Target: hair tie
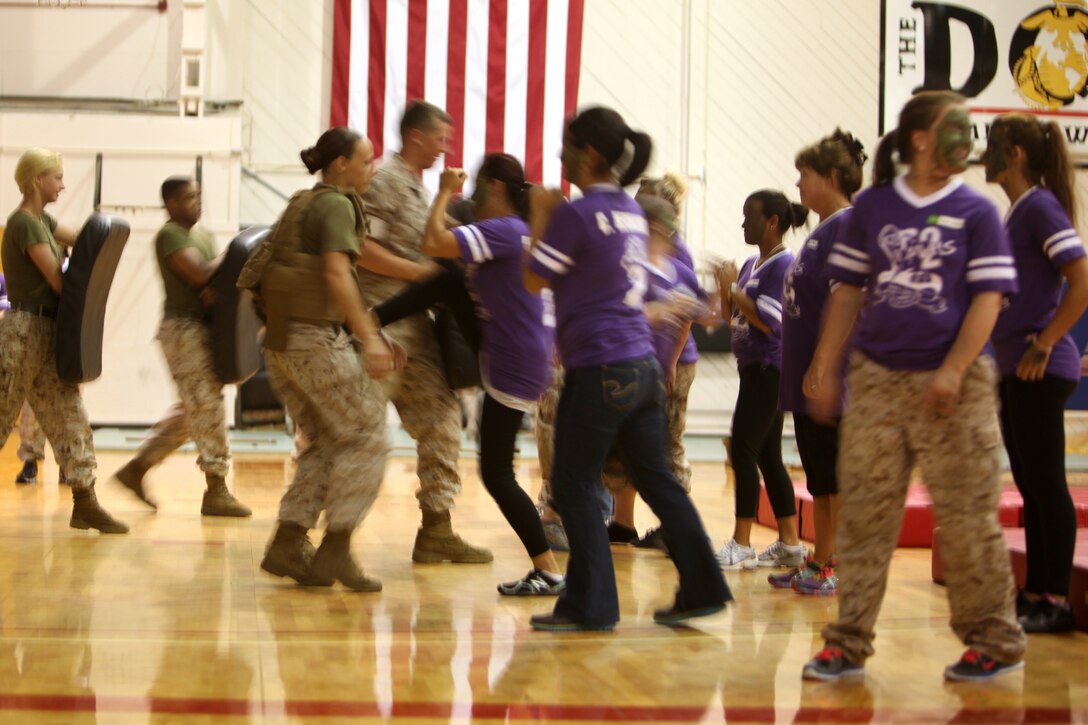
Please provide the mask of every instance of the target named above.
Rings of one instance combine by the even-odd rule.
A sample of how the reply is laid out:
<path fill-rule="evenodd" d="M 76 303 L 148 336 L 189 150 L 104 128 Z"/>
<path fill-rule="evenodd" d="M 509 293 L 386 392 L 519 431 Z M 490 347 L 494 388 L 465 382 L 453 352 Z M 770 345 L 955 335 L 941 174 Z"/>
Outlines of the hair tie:
<path fill-rule="evenodd" d="M 611 167 L 612 175 L 617 181 L 622 180 L 633 162 L 635 153 L 635 145 L 629 138 L 625 138 L 623 151 L 618 159 Z"/>

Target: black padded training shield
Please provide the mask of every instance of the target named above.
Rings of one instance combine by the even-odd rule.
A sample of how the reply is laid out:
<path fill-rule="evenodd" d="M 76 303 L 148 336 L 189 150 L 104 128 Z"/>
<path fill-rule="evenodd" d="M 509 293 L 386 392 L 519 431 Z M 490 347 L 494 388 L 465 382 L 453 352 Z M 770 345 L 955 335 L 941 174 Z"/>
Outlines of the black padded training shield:
<path fill-rule="evenodd" d="M 269 227 L 255 226 L 244 230 L 231 241 L 222 261 L 211 282 L 215 297 L 211 315 L 212 354 L 216 373 L 222 384 L 233 384 L 242 382 L 254 375 L 260 367 L 261 353 L 260 331 L 263 324 L 256 313 L 251 291 L 239 289 L 236 284 L 240 273 L 250 254 L 270 231 Z"/>
<path fill-rule="evenodd" d="M 71 383 L 80 383 L 95 380 L 101 375 L 104 316 L 109 293 L 119 260 L 130 233 L 130 227 L 126 221 L 117 216 L 95 213 L 90 216 L 77 237 L 67 269 L 64 274 L 56 321 L 56 363 L 60 380 Z"/>

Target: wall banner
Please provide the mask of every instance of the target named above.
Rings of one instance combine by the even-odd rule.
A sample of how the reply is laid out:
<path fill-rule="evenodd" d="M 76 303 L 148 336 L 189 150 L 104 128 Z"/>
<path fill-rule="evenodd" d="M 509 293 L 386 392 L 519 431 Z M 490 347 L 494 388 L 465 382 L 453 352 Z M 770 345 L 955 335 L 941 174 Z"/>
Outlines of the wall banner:
<path fill-rule="evenodd" d="M 902 0 L 882 0 L 882 52 L 880 134 L 895 126 L 899 111 L 913 93 L 923 90 L 954 90 L 966 96 L 975 126 L 976 156 L 984 150 L 989 124 L 996 115 L 1008 112 L 1028 112 L 1056 122 L 1064 129 L 1071 153 L 1081 162 L 1088 161 L 1088 0 L 1065 1 L 1023 0 L 961 0 L 955 3 Z"/>

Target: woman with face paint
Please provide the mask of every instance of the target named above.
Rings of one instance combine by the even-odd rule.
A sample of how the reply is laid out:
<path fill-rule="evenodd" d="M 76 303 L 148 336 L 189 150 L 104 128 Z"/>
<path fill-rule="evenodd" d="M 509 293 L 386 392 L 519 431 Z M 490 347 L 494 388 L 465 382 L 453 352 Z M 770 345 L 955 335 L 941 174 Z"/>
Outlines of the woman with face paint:
<path fill-rule="evenodd" d="M 480 333 L 480 368 L 485 395 L 480 423 L 479 463 L 482 482 L 527 550 L 534 566 L 524 578 L 497 586 L 501 595 L 558 595 L 565 587 L 564 578 L 545 538 L 544 530 L 532 500 L 517 483 L 514 467 L 516 437 L 524 415 L 530 412 L 550 381 L 554 330 L 545 325 L 545 310 L 540 294 L 530 294 L 522 284 L 522 259 L 528 234 L 528 187 L 521 164 L 509 154 L 487 154 L 478 173 L 473 194 L 474 223 L 449 229 L 446 225 L 447 209 L 452 195 L 467 178 L 462 169 L 448 168 L 442 172 L 439 192 L 431 208 L 420 251 L 431 256 L 464 261 L 469 288 L 475 297 Z"/>
<path fill-rule="evenodd" d="M 642 174 L 653 146 L 648 135 L 630 129 L 618 113 L 599 106 L 582 111 L 566 125 L 562 155 L 564 176 L 585 195 L 569 204 L 558 190 L 533 190 L 530 215 L 531 245 L 523 270 L 525 286 L 533 293 L 550 286 L 556 305 L 558 350 L 567 371 L 555 423 L 555 453 L 552 485 L 555 503 L 564 522 L 570 547 L 566 587 L 552 613 L 532 616 L 533 628 L 551 631 L 611 630 L 619 619 L 618 595 L 607 533 L 596 498 L 604 460 L 617 443 L 636 489 L 662 522 L 666 541 L 679 574 L 679 589 L 672 607 L 655 612 L 654 621 L 668 625 L 719 611 L 732 597 L 717 566 L 704 529 L 693 504 L 673 474 L 665 448 L 664 390 L 661 369 L 654 358 L 653 335 L 643 309 L 647 286 L 647 222 L 638 204 L 622 190 Z"/>
<path fill-rule="evenodd" d="M 1021 289 L 999 316 L 992 338 L 1001 380 L 999 385 L 1002 431 L 1015 483 L 1023 496 L 1027 553 L 1027 583 L 1017 599 L 1017 615 L 1027 633 L 1071 631 L 1074 627 L 1073 612 L 1067 600 L 1076 540 L 1076 515 L 1066 481 L 1064 408 L 1080 377 L 1079 352 L 1069 332 L 1088 306 L 1088 259 L 1075 227 L 1075 204 L 1072 171 L 1061 127 L 1026 114 L 1011 114 L 998 117 L 990 128 L 984 160 L 987 181 L 999 184 L 1012 202 L 1006 222 Z"/>
<path fill-rule="evenodd" d="M 738 271 L 735 263 L 725 263 L 717 272 L 723 318 L 731 318 L 731 340 L 741 378 L 731 429 L 730 458 L 735 474 L 736 523 L 733 536 L 716 555 L 723 570 L 734 570 L 773 567 L 799 568 L 805 564 L 806 550 L 799 537 L 794 489 L 781 455 L 783 415 L 778 406 L 780 373 L 782 362 L 782 295 L 785 278 L 794 257 L 783 241 L 784 233 L 805 223 L 809 209 L 788 200 L 781 192 L 764 190 L 751 194 L 745 202 L 743 229 L 745 243 L 759 248 L 759 254 L 749 258 Z M 756 517 L 760 490 L 760 471 L 778 524 L 779 540 L 757 555 L 749 537 Z"/>
<path fill-rule="evenodd" d="M 840 402 L 842 350 L 857 320 L 847 381 L 851 397 L 840 427 L 839 620 L 823 629 L 826 645 L 803 669 L 805 679 L 831 680 L 864 674 L 899 532 L 912 467 L 920 466 L 940 525 L 953 632 L 969 647 L 960 660 L 943 671 L 948 680 L 984 680 L 1021 667 L 1026 640 L 1014 614 L 1011 569 L 996 511 L 1000 490 L 994 361 L 981 353 L 991 333 L 1004 297 L 1018 290 L 1008 240 L 994 204 L 956 178 L 966 168 L 972 144 L 972 125 L 962 97 L 950 92 L 917 93 L 901 110 L 898 128 L 881 139 L 874 164 L 873 187 L 858 194 L 849 222 L 826 261 L 829 278 L 838 284 L 828 301 L 818 344 L 803 384 L 813 418 L 830 420 Z M 896 176 L 895 153 L 907 172 Z"/>

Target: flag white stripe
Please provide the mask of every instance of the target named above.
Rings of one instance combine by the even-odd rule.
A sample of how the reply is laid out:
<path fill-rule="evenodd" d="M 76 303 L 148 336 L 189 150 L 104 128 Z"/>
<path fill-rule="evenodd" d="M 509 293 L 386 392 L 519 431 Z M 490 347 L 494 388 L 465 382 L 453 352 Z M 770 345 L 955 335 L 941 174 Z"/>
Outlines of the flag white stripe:
<path fill-rule="evenodd" d="M 449 2 L 433 0 L 427 4 L 426 57 L 424 91 L 426 100 L 441 108 L 446 110 L 449 22 Z M 444 167 L 444 157 L 440 157 L 432 168 L 424 172 L 424 184 L 433 194 L 437 193 L 440 174 Z M 454 135 L 461 131 L 455 128 Z"/>
<path fill-rule="evenodd" d="M 366 137 L 367 133 L 369 54 L 369 0 L 352 0 L 351 10 L 350 47 L 349 55 L 348 126 L 355 129 Z"/>
<path fill-rule="evenodd" d="M 383 135 L 384 157 L 388 158 L 401 149 L 399 126 L 406 104 L 407 86 L 407 57 L 408 11 L 407 2 L 387 2 L 386 35 L 384 128 Z"/>
<path fill-rule="evenodd" d="M 508 3 L 506 62 L 506 91 L 504 117 L 504 151 L 520 160 L 524 165 L 526 146 L 526 125 L 528 81 L 529 25 L 529 3 L 516 1 Z"/>
<path fill-rule="evenodd" d="M 488 40 L 490 16 L 489 11 L 489 0 L 468 0 L 468 9 L 465 75 L 465 94 L 462 160 L 469 177 L 464 186 L 464 194 L 472 194 L 473 178 L 482 160 L 486 143 L 487 116 Z"/>
<path fill-rule="evenodd" d="M 561 163 L 559 157 L 564 122 L 568 11 L 568 0 L 548 0 L 547 13 L 546 60 L 543 137 L 543 179 L 546 185 L 558 185 L 561 180 Z"/>

